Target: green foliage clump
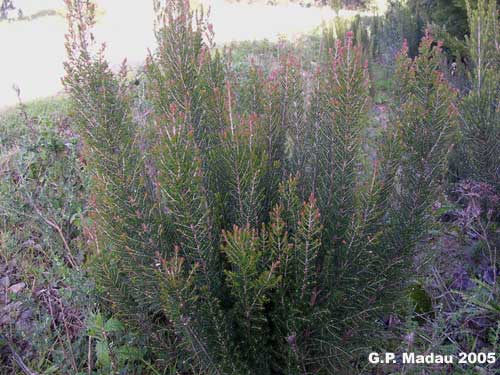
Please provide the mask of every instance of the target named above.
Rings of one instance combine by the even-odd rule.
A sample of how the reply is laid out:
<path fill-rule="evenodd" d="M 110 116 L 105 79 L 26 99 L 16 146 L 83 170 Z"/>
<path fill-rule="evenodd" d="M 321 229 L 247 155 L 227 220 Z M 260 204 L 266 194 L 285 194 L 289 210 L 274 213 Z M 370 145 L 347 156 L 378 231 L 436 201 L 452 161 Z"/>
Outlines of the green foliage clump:
<path fill-rule="evenodd" d="M 471 88 L 461 105 L 463 139 L 460 150 L 464 158 L 462 178 L 467 177 L 477 181 L 489 183 L 498 190 L 500 186 L 500 103 L 499 97 L 500 83 L 500 75 L 497 70 L 500 63 L 500 50 L 498 43 L 499 23 L 497 13 L 496 2 L 492 0 L 488 1 L 480 0 L 475 9 L 468 3 L 470 35 L 467 39 L 467 45 L 473 65 L 470 73 Z"/>
<path fill-rule="evenodd" d="M 425 210 L 433 198 L 431 192 L 436 188 L 431 185 L 438 183 L 447 167 L 446 159 L 456 138 L 457 132 L 457 108 L 455 99 L 456 93 L 445 80 L 441 68 L 443 60 L 440 43 L 433 47 L 434 41 L 430 35 L 426 34 L 419 47 L 419 56 L 412 60 L 407 57 L 408 49 L 406 44 L 398 57 L 392 111 L 395 124 L 402 169 L 400 175 L 404 189 L 401 188 L 402 202 L 414 207 L 419 210 Z M 421 216 L 415 214 L 415 219 Z"/>
<path fill-rule="evenodd" d="M 394 111 L 394 124 L 376 167 L 366 167 L 363 146 L 368 107 L 369 79 L 362 48 L 353 42 L 354 34 L 348 31 L 345 40 L 324 37 L 322 54 L 312 71 L 306 71 L 301 61 L 290 53 L 282 54 L 269 74 L 254 63 L 241 81 L 230 66 L 229 57 L 212 49 L 212 27 L 182 0 L 156 2 L 158 49 L 149 56 L 145 69 L 144 97 L 128 82 L 125 64 L 119 74 L 113 74 L 99 49 L 92 54 L 93 7 L 88 3 L 68 0 L 69 33 L 65 83 L 73 103 L 74 120 L 84 141 L 87 169 L 92 176 L 90 203 L 99 245 L 93 260 L 93 272 L 103 304 L 142 344 L 141 359 L 160 371 L 191 374 L 295 374 L 353 372 L 363 365 L 365 351 L 379 344 L 372 334 L 386 313 L 394 310 L 405 290 L 405 279 L 416 242 L 426 233 L 430 207 L 439 188 L 447 151 L 451 146 L 455 116 L 453 105 L 454 94 L 442 79 L 439 48 L 433 48 L 430 36 L 423 40 L 419 59 L 411 60 L 402 55 L 398 61 L 398 89 L 399 105 Z M 98 339 L 100 363 L 116 372 L 120 361 L 104 334 L 109 330 L 102 321 L 94 334 Z"/>
<path fill-rule="evenodd" d="M 405 39 L 407 42 L 410 56 L 415 57 L 418 53 L 419 42 L 423 35 L 423 31 L 425 24 L 419 7 L 415 7 L 410 3 L 397 1 L 391 2 L 387 12 L 381 17 L 379 31 L 374 37 L 379 40 L 378 47 L 380 54 L 379 58 L 383 60 L 387 64 L 393 64 L 394 57 Z"/>

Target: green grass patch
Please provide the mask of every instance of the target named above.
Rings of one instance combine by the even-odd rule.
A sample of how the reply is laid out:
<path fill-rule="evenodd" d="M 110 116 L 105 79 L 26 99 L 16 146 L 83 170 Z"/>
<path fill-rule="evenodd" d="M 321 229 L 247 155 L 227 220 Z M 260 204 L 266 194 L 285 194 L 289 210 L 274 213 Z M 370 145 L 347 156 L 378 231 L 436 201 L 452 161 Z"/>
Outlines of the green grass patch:
<path fill-rule="evenodd" d="M 0 113 L 0 146 L 4 146 L 15 143 L 25 134 L 28 127 L 22 112 L 24 111 L 27 116 L 37 123 L 37 126 L 42 126 L 48 122 L 54 122 L 54 120 L 60 120 L 68 115 L 69 109 L 69 102 L 67 98 L 63 96 L 56 96 L 48 98 L 35 100 L 19 106 L 11 107 Z"/>

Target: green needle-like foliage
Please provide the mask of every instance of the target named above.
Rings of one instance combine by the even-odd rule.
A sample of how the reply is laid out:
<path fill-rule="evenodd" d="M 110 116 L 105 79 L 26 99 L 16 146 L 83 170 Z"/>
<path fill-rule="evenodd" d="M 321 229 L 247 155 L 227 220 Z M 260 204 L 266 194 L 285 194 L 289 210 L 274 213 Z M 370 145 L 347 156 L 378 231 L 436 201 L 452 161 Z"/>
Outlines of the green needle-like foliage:
<path fill-rule="evenodd" d="M 221 135 L 220 148 L 216 148 L 212 157 L 218 161 L 214 167 L 218 171 L 220 193 L 223 200 L 224 210 L 227 215 L 225 222 L 229 224 L 236 224 L 240 226 L 252 225 L 257 226 L 261 219 L 263 212 L 263 200 L 264 194 L 263 187 L 266 164 L 266 157 L 262 143 L 258 142 L 260 124 L 255 121 L 255 117 L 246 118 L 245 114 L 236 119 L 231 115 L 229 127 Z M 231 96 L 227 99 L 232 101 Z"/>
<path fill-rule="evenodd" d="M 475 9 L 468 1 L 467 6 L 469 20 L 470 36 L 466 41 L 473 64 L 471 75 L 471 90 L 464 99 L 461 107 L 463 140 L 460 149 L 460 155 L 465 158 L 463 176 L 479 181 L 489 183 L 498 190 L 500 186 L 500 78 L 499 69 L 500 63 L 500 49 L 498 40 L 500 31 L 496 1 L 479 0 Z"/>
<path fill-rule="evenodd" d="M 456 138 L 457 128 L 456 124 L 457 112 L 455 101 L 455 94 L 446 81 L 440 69 L 443 61 L 440 43 L 435 47 L 431 36 L 427 34 L 422 40 L 419 50 L 419 56 L 413 60 L 407 58 L 407 49 L 405 45 L 398 58 L 398 64 L 396 73 L 397 83 L 394 94 L 394 104 L 393 111 L 400 156 L 400 174 L 401 188 L 399 194 L 399 200 L 403 208 L 400 212 L 408 217 L 402 220 L 408 221 L 424 219 L 423 214 L 433 202 L 434 197 L 433 193 L 440 182 L 447 165 L 446 158 Z M 417 229 L 419 224 L 415 222 Z"/>
<path fill-rule="evenodd" d="M 318 199 L 318 205 L 322 214 L 324 225 L 324 243 L 332 247 L 332 251 L 325 255 L 327 259 L 327 272 L 332 272 L 327 278 L 332 281 L 335 277 L 334 268 L 339 267 L 348 255 L 347 248 L 352 232 L 354 215 L 357 209 L 357 201 L 361 156 L 361 147 L 364 135 L 363 131 L 367 123 L 366 118 L 368 102 L 368 73 L 362 60 L 362 50 L 360 46 L 353 46 L 352 33 L 348 33 L 345 42 L 338 40 L 327 43 L 327 53 L 322 64 L 317 71 L 314 83 L 314 91 L 312 95 L 312 122 L 310 126 L 314 129 L 310 141 L 310 164 L 306 170 L 310 171 L 310 186 L 305 190 L 314 191 Z"/>
<path fill-rule="evenodd" d="M 73 117 L 83 139 L 88 171 L 92 174 L 92 195 L 89 201 L 98 230 L 98 249 L 91 268 L 104 306 L 114 313 L 144 342 L 148 361 L 161 372 L 181 374 L 312 374 L 357 373 L 367 350 L 381 342 L 373 334 L 386 314 L 393 311 L 404 293 L 414 245 L 426 232 L 430 206 L 436 197 L 454 132 L 454 94 L 440 74 L 440 48 L 433 48 L 429 36 L 423 40 L 419 57 L 412 61 L 401 53 L 397 71 L 397 105 L 385 143 L 377 150 L 379 161 L 370 167 L 362 147 L 366 140 L 369 82 L 361 46 L 354 45 L 352 32 L 342 42 L 328 35 L 322 43 L 326 49 L 311 73 L 287 51 L 270 72 L 253 63 L 246 74 L 236 76 L 227 56 L 213 50 L 213 30 L 200 13 L 194 14 L 184 0 L 155 1 L 158 48 L 149 55 L 145 68 L 144 96 L 128 81 L 126 65 L 118 75 L 112 72 L 100 52 L 94 53 L 89 27 L 93 25 L 93 6 L 87 2 L 67 0 L 70 29 L 67 40 L 68 57 L 65 82 L 75 108 Z"/>
<path fill-rule="evenodd" d="M 388 181 L 394 185 L 394 191 L 390 194 L 395 203 L 390 207 L 389 226 L 385 240 L 391 242 L 395 253 L 391 254 L 395 261 L 412 252 L 415 245 L 432 223 L 429 215 L 432 205 L 437 199 L 437 193 L 440 191 L 447 166 L 447 157 L 455 141 L 458 128 L 457 123 L 456 94 L 445 80 L 441 70 L 443 59 L 440 42 L 436 43 L 427 32 L 419 47 L 419 55 L 414 59 L 408 58 L 408 48 L 405 44 L 397 59 L 397 64 L 392 113 L 395 128 L 388 131 L 395 132 L 394 137 L 389 137 L 390 141 L 386 151 L 390 159 L 399 161 L 395 163 L 386 163 L 387 167 L 392 165 L 392 171 L 385 175 L 390 177 Z"/>
<path fill-rule="evenodd" d="M 221 251 L 228 257 L 229 269 L 225 270 L 226 280 L 232 296 L 235 302 L 232 308 L 232 312 L 238 322 L 235 328 L 235 339 L 240 343 L 239 348 L 250 365 L 252 369 L 265 372 L 271 357 L 269 352 L 260 350 L 260 348 L 269 346 L 269 328 L 265 310 L 269 300 L 269 292 L 278 285 L 280 278 L 277 268 L 278 263 L 266 261 L 268 249 L 265 245 L 265 238 L 258 238 L 256 231 L 248 228 L 242 229 L 235 227 L 231 233 L 224 233 L 224 244 Z"/>
<path fill-rule="evenodd" d="M 89 55 L 85 41 L 90 39 L 90 32 L 86 26 L 92 23 L 93 15 L 93 6 L 79 2 L 74 4 L 68 3 L 70 26 L 67 43 L 69 59 L 66 65 L 67 75 L 65 83 L 74 99 L 74 120 L 83 132 L 87 146 L 85 156 L 94 176 L 91 203 L 95 202 L 94 207 L 100 230 L 106 239 L 101 245 L 101 250 L 109 263 L 102 269 L 102 277 L 109 282 L 104 289 L 104 293 L 120 294 L 124 299 L 117 299 L 116 304 L 123 304 L 124 314 L 137 314 L 135 298 L 139 298 L 141 304 L 149 305 L 152 301 L 145 299 L 141 290 L 152 281 L 150 275 L 142 272 L 142 267 L 153 261 L 154 249 L 149 245 L 150 237 L 142 228 L 147 228 L 150 218 L 148 206 L 152 204 L 151 195 L 141 173 L 144 165 L 138 149 L 138 128 L 133 118 L 131 93 L 123 69 L 119 75 L 114 75 L 103 58 L 102 49 L 95 58 Z M 140 280 L 127 274 L 127 270 L 136 270 L 140 276 Z M 115 251 L 108 252 L 108 245 Z"/>

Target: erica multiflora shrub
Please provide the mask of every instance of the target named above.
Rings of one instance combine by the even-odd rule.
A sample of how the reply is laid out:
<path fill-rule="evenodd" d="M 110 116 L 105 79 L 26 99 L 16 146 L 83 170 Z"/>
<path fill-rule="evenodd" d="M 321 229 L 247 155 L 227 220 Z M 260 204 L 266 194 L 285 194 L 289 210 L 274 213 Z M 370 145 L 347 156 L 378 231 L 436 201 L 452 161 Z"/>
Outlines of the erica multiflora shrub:
<path fill-rule="evenodd" d="M 468 2 L 468 11 L 470 35 L 467 40 L 467 44 L 472 63 L 472 70 L 470 76 L 471 85 L 470 92 L 464 97 L 461 108 L 462 130 L 463 140 L 460 146 L 460 153 L 464 161 L 462 177 L 473 179 L 477 181 L 489 183 L 498 190 L 500 182 L 500 103 L 499 95 L 500 89 L 500 76 L 498 72 L 500 61 L 500 49 L 498 41 L 499 27 L 497 5 L 496 1 L 480 0 L 475 8 Z"/>
<path fill-rule="evenodd" d="M 68 60 L 65 66 L 67 73 L 65 83 L 71 91 L 74 111 L 73 119 L 80 130 L 86 144 L 84 155 L 88 168 L 92 173 L 92 192 L 88 201 L 98 223 L 99 241 L 95 244 L 100 258 L 99 271 L 95 274 L 98 287 L 113 309 L 119 310 L 127 320 L 135 322 L 138 328 L 154 337 L 152 321 L 143 315 L 144 310 L 159 308 L 155 298 L 146 298 L 145 288 L 151 293 L 158 295 L 158 289 L 148 269 L 153 262 L 157 244 L 162 240 L 160 227 L 156 232 L 147 232 L 154 220 L 161 225 L 161 210 L 155 217 L 149 210 L 154 206 L 155 198 L 154 186 L 146 180 L 143 172 L 148 169 L 140 150 L 139 135 L 146 130 L 139 127 L 140 122 L 135 120 L 132 105 L 134 99 L 124 69 L 117 75 L 113 74 L 103 57 L 102 49 L 92 56 L 89 43 L 92 38 L 89 27 L 93 24 L 94 8 L 90 2 L 68 2 L 69 31 L 67 37 Z"/>
<path fill-rule="evenodd" d="M 386 277 L 389 284 L 402 272 L 408 272 L 405 259 L 414 255 L 417 243 L 423 239 L 433 225 L 432 210 L 433 204 L 439 201 L 439 195 L 443 187 L 448 164 L 448 156 L 456 141 L 458 128 L 458 115 L 456 107 L 456 92 L 444 78 L 443 67 L 444 56 L 440 41 L 436 42 L 427 31 L 419 46 L 419 54 L 414 58 L 410 58 L 407 42 L 397 55 L 392 101 L 389 124 L 384 134 L 384 143 L 379 149 L 380 180 L 379 199 L 385 209 L 386 222 L 380 239 L 385 245 L 385 259 L 394 265 L 387 269 Z M 420 255 L 425 255 L 421 248 L 425 246 L 420 246 Z"/>
<path fill-rule="evenodd" d="M 445 79 L 442 71 L 443 55 L 441 48 L 442 43 L 434 41 L 428 31 L 419 46 L 419 55 L 414 59 L 407 58 L 408 48 L 406 44 L 398 55 L 392 112 L 395 129 L 395 150 L 400 160 L 396 178 L 400 188 L 397 193 L 398 207 L 400 224 L 410 231 L 418 230 L 423 223 L 418 220 L 425 220 L 425 213 L 435 198 L 434 194 L 442 182 L 443 175 L 447 168 L 447 158 L 456 140 L 457 132 L 457 122 L 456 93 Z"/>
<path fill-rule="evenodd" d="M 105 308 L 124 322 L 148 351 L 148 359 L 158 370 L 191 374 L 300 374 L 354 371 L 366 350 L 377 342 L 372 333 L 386 313 L 393 310 L 404 286 L 414 244 L 425 232 L 425 226 L 413 226 L 425 219 L 439 183 L 454 116 L 451 93 L 439 73 L 439 49 L 432 48 L 429 38 L 422 43 L 422 57 L 414 61 L 399 59 L 399 78 L 410 85 L 402 95 L 401 111 L 395 116 L 395 131 L 374 167 L 368 165 L 363 149 L 369 104 L 367 71 L 361 47 L 354 44 L 351 32 L 343 40 L 325 39 L 323 54 L 312 72 L 307 72 L 293 53 L 284 53 L 270 70 L 252 63 L 245 77 L 236 76 L 227 57 L 212 48 L 212 27 L 184 1 L 156 2 L 158 48 L 150 54 L 145 67 L 145 95 L 140 97 L 127 79 L 126 65 L 117 75 L 111 71 L 99 49 L 92 54 L 93 6 L 87 2 L 67 0 L 70 29 L 67 41 L 68 56 L 65 83 L 74 104 L 74 119 L 83 138 L 88 171 L 93 175 L 90 204 L 96 224 L 98 244 L 92 269 Z"/>
<path fill-rule="evenodd" d="M 461 181 L 453 187 L 453 195 L 463 209 L 459 211 L 458 221 L 466 234 L 471 238 L 478 241 L 478 247 L 482 248 L 489 268 L 494 276 L 490 283 L 494 285 L 492 289 L 482 288 L 486 297 L 495 300 L 495 290 L 498 283 L 496 276 L 498 268 L 498 251 L 500 244 L 500 233 L 498 229 L 498 197 L 500 186 L 500 75 L 498 71 L 500 65 L 499 24 L 497 5 L 497 1 L 479 0 L 475 7 L 467 1 L 467 10 L 470 34 L 466 41 L 472 64 L 469 74 L 470 90 L 465 94 L 460 107 L 461 119 L 461 133 L 462 137 L 457 154 L 461 159 L 458 170 Z M 487 314 L 492 311 L 480 310 Z M 497 197 L 491 201 L 490 196 Z"/>

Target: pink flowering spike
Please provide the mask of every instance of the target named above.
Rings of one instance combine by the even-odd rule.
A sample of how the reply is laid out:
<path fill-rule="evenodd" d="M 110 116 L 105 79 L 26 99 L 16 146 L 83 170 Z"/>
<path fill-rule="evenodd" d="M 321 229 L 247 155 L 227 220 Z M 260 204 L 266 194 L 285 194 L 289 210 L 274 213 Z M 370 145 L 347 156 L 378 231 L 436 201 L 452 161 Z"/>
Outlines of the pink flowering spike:
<path fill-rule="evenodd" d="M 405 38 L 403 41 L 402 50 L 401 48 L 401 53 L 407 56 L 408 54 L 409 48 L 407 39 Z"/>
<path fill-rule="evenodd" d="M 170 110 L 171 114 L 175 116 L 175 115 L 177 112 L 177 105 L 175 103 L 171 103 L 170 106 Z"/>

